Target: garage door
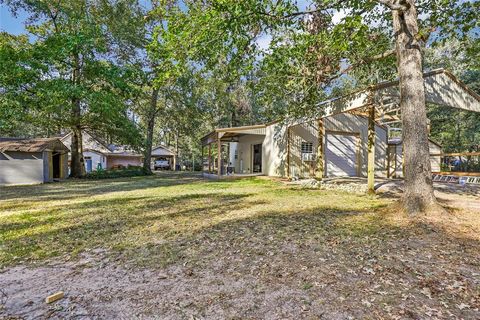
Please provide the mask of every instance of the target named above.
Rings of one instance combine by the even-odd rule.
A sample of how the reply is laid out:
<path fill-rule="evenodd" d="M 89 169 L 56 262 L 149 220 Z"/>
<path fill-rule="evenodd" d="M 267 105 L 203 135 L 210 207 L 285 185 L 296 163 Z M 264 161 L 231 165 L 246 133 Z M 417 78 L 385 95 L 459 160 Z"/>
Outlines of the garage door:
<path fill-rule="evenodd" d="M 327 134 L 326 137 L 325 153 L 326 163 L 326 172 L 328 177 L 337 176 L 357 176 L 357 136 L 353 135 L 335 134 Z"/>

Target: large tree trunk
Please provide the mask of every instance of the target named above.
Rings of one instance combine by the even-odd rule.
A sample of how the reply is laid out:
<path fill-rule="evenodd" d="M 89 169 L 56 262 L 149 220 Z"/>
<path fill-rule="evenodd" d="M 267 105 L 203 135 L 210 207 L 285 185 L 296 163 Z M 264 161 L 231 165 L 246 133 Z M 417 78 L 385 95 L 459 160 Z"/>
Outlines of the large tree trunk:
<path fill-rule="evenodd" d="M 79 98 L 74 96 L 71 100 L 71 111 L 72 133 L 71 152 L 71 166 L 70 177 L 74 177 L 77 178 L 81 177 L 85 174 L 85 170 L 83 154 L 82 127 L 81 124 L 81 103 Z M 78 85 L 80 80 L 80 59 L 78 53 L 74 53 L 73 56 L 74 67 L 71 80 L 74 86 Z"/>
<path fill-rule="evenodd" d="M 153 88 L 151 97 L 149 109 L 147 123 L 147 136 L 145 144 L 144 159 L 143 168 L 147 173 L 151 173 L 151 158 L 153 142 L 153 136 L 154 132 L 155 120 L 157 112 L 157 107 L 159 88 Z"/>
<path fill-rule="evenodd" d="M 85 170 L 83 154 L 82 129 L 78 126 L 72 127 L 71 155 L 71 166 L 70 177 L 78 178 L 83 176 L 85 174 Z"/>
<path fill-rule="evenodd" d="M 402 201 L 406 210 L 409 214 L 423 213 L 438 206 L 434 196 L 430 163 L 426 108 L 421 49 L 419 42 L 416 38 L 418 31 L 418 20 L 414 0 L 404 0 L 407 5 L 407 10 L 393 10 L 393 22 L 396 39 L 396 52 L 400 84 L 400 106 L 402 114 L 403 138 L 405 173 L 405 188 Z"/>
<path fill-rule="evenodd" d="M 78 178 L 85 175 L 85 168 L 83 154 L 83 141 L 82 137 L 81 116 L 81 111 L 80 100 L 76 99 L 72 99 L 72 119 L 74 123 L 72 128 L 71 155 L 71 166 L 70 177 Z"/>

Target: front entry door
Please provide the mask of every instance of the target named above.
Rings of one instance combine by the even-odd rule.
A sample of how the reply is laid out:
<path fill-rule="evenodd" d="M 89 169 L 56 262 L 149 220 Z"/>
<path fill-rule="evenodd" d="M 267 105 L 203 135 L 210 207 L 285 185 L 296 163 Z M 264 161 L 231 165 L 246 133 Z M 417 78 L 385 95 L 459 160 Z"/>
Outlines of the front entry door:
<path fill-rule="evenodd" d="M 93 166 L 92 159 L 90 158 L 86 158 L 86 171 L 87 173 L 92 172 Z"/>
<path fill-rule="evenodd" d="M 262 144 L 256 144 L 254 145 L 253 146 L 253 172 L 256 173 L 261 173 L 262 171 Z"/>

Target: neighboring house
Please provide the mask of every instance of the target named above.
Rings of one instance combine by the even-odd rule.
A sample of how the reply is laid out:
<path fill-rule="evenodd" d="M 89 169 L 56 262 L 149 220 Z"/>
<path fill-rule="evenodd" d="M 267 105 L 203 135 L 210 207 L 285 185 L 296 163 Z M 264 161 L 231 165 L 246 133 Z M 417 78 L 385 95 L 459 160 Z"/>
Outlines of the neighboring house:
<path fill-rule="evenodd" d="M 82 134 L 83 156 L 84 156 L 86 173 L 87 172 L 95 171 L 99 169 L 109 169 L 132 166 L 142 166 L 143 155 L 134 152 L 123 146 L 109 145 L 106 144 L 88 132 L 84 131 Z M 72 133 L 69 133 L 61 138 L 61 140 L 70 150 L 71 146 Z"/>
<path fill-rule="evenodd" d="M 394 138 L 388 140 L 388 163 L 387 176 L 390 178 L 403 178 L 403 146 L 401 138 Z M 430 156 L 431 168 L 432 172 L 441 172 L 441 157 L 438 155 L 442 153 L 442 149 L 441 145 L 429 139 L 429 153 L 434 156 Z"/>
<path fill-rule="evenodd" d="M 151 156 L 152 156 L 152 162 L 153 162 L 157 160 L 164 160 L 168 161 L 169 165 L 169 168 L 174 169 L 175 159 L 175 153 L 168 148 L 162 145 L 160 145 L 153 148 Z"/>
<path fill-rule="evenodd" d="M 401 130 L 402 117 L 399 97 L 398 80 L 378 84 L 345 96 L 325 101 L 315 106 L 320 116 L 302 120 L 278 122 L 250 126 L 216 129 L 202 138 L 202 154 L 208 159 L 204 166 L 204 175 L 210 177 L 219 177 L 233 173 L 237 175 L 263 175 L 294 178 L 350 176 L 368 177 L 368 187 L 371 192 L 374 187 L 374 177 L 389 177 L 391 172 L 386 171 L 393 166 L 398 177 L 401 151 L 401 145 L 390 148 L 396 157 L 389 157 L 388 146 L 388 133 L 391 128 Z M 441 69 L 424 73 L 425 97 L 427 103 L 473 112 L 480 112 L 480 96 L 467 87 L 447 71 Z M 430 153 L 435 155 L 432 160 L 433 171 L 439 171 L 441 149 L 440 145 L 430 142 Z M 391 164 L 396 160 L 398 164 Z"/>
<path fill-rule="evenodd" d="M 38 183 L 51 182 L 58 179 L 64 179 L 68 177 L 68 148 L 57 138 L 22 139 L 18 138 L 0 138 L 0 185 L 36 184 Z"/>

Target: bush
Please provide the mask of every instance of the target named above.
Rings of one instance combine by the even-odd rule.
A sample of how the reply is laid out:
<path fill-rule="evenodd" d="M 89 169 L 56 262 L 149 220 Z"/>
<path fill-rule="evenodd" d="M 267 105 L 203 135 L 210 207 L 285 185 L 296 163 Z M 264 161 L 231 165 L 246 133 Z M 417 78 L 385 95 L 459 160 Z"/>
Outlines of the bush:
<path fill-rule="evenodd" d="M 128 168 L 109 170 L 103 170 L 105 169 L 90 172 L 86 174 L 83 178 L 88 179 L 101 179 L 120 178 L 125 177 L 144 176 L 149 174 L 141 167 L 128 167 Z"/>

